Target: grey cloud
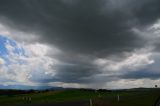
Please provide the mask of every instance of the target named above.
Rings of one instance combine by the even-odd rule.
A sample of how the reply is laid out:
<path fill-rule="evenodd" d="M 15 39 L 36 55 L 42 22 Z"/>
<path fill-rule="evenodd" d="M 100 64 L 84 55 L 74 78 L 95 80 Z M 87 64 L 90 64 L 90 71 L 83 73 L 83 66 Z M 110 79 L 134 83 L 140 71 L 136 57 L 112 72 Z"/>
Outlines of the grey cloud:
<path fill-rule="evenodd" d="M 29 0 L 18 0 L 14 1 L 2 0 L 0 4 L 0 16 L 4 18 L 5 17 L 13 23 L 14 27 L 18 28 L 18 29 L 26 31 L 35 30 L 40 32 L 42 36 L 42 41 L 53 44 L 61 48 L 66 51 L 70 51 L 76 53 L 85 53 L 90 54 L 90 53 L 98 55 L 98 56 L 103 55 L 108 55 L 116 53 L 120 53 L 126 51 L 131 51 L 136 48 L 142 47 L 144 45 L 145 41 L 130 30 L 134 27 L 141 27 L 152 23 L 156 21 L 159 17 L 159 9 L 160 11 L 159 4 L 160 4 L 158 0 L 154 0 L 150 1 L 149 0 L 141 1 L 136 6 L 137 0 L 133 0 L 125 1 L 127 0 L 118 1 L 112 0 L 114 1 L 109 0 L 105 1 L 106 0 L 91 0 L 93 1 L 88 0 L 82 1 L 84 0 L 68 1 L 71 3 L 66 3 L 66 1 L 60 0 L 44 0 L 46 1 L 38 0 L 33 1 Z"/>
<path fill-rule="evenodd" d="M 152 24 L 157 21 L 157 20 L 160 16 L 159 10 L 160 12 L 160 6 L 159 8 L 160 1 L 158 0 L 150 0 L 146 3 L 144 4 L 146 5 L 143 5 L 136 10 L 135 10 L 134 14 L 135 16 L 138 20 L 141 25 L 147 25 Z"/>
<path fill-rule="evenodd" d="M 91 79 L 86 78 L 88 77 L 92 77 L 91 76 L 96 74 L 99 73 L 97 70 L 94 69 L 97 69 L 92 67 L 94 66 L 90 67 L 92 66 L 85 66 L 81 65 L 77 64 L 79 65 L 69 66 L 65 66 L 61 67 L 58 71 L 59 71 L 56 75 L 57 78 L 58 76 L 59 81 L 65 82 L 70 83 L 68 82 L 75 83 L 85 83 L 90 82 Z"/>
<path fill-rule="evenodd" d="M 159 54 L 157 55 L 153 55 L 152 59 L 153 58 L 154 59 L 154 63 L 147 66 L 139 70 L 134 71 L 130 72 L 126 72 L 123 74 L 116 76 L 123 79 L 141 79 L 145 78 L 155 80 L 160 78 L 160 74 L 159 69 L 160 68 L 159 65 L 159 61 L 160 57 L 159 59 Z"/>
<path fill-rule="evenodd" d="M 39 0 L 32 1 L 22 0 L 17 0 L 12 3 L 8 1 L 1 1 L 0 11 L 1 15 L 6 17 L 11 20 L 17 25 L 16 27 L 20 28 L 25 31 L 30 30 L 38 30 L 44 33 L 42 37 L 44 42 L 49 42 L 56 45 L 61 48 L 67 51 L 86 53 L 98 54 L 102 55 L 103 52 L 105 55 L 115 53 L 126 51 L 131 51 L 135 48 L 141 46 L 142 39 L 133 33 L 132 33 L 130 24 L 128 24 L 128 21 L 132 22 L 132 18 L 121 11 L 115 11 L 111 14 L 101 8 L 106 6 L 105 2 L 104 0 L 82 1 L 76 1 L 78 2 L 71 5 L 59 0 L 55 0 L 53 1 L 49 0 L 45 1 Z"/>
<path fill-rule="evenodd" d="M 87 59 L 81 58 L 82 59 L 78 58 L 77 59 L 75 58 L 79 56 L 73 56 L 73 58 L 69 57 L 70 58 L 61 57 L 64 58 L 60 60 L 64 63 L 61 63 L 55 66 L 53 66 L 56 71 L 54 76 L 47 75 L 41 74 L 42 75 L 45 77 L 41 78 L 40 74 L 36 79 L 35 77 L 31 78 L 32 81 L 39 82 L 47 83 L 50 82 L 57 82 L 61 81 L 59 82 L 70 83 L 92 83 L 93 81 L 92 77 L 97 74 L 101 74 L 102 72 L 95 66 L 89 61 Z"/>
<path fill-rule="evenodd" d="M 52 44 L 57 47 L 64 51 L 64 55 L 59 55 L 58 59 L 65 63 L 71 64 L 73 65 L 62 65 L 57 68 L 57 72 L 54 78 L 50 78 L 42 80 L 42 82 L 58 81 L 67 82 L 88 82 L 93 79 L 88 78 L 98 74 L 102 74 L 101 70 L 94 66 L 92 63 L 93 59 L 99 57 L 105 57 L 113 55 L 117 55 L 117 57 L 121 57 L 124 52 L 131 52 L 136 49 L 146 47 L 146 41 L 141 37 L 132 31 L 132 28 L 137 27 L 139 28 L 147 26 L 154 23 L 160 16 L 160 0 L 140 0 L 142 1 L 134 0 L 95 0 L 69 0 L 69 2 L 62 0 L 16 0 L 12 1 L 8 0 L 0 0 L 0 18 L 5 23 L 16 29 L 27 31 L 39 31 L 41 39 L 39 42 Z M 127 78 L 134 78 L 149 77 L 149 74 L 154 76 L 156 76 L 150 73 L 141 73 L 140 75 L 137 73 L 128 73 L 128 75 L 121 76 Z M 99 80 L 105 80 L 108 78 L 104 77 Z M 78 56 L 80 55 L 84 56 L 86 59 Z M 117 4 L 121 2 L 121 4 Z M 141 75 L 145 74 L 145 76 Z M 10 20 L 7 22 L 5 21 Z"/>
<path fill-rule="evenodd" d="M 132 72 L 125 74 L 121 76 L 119 76 L 119 78 L 128 79 L 141 79 L 145 78 L 150 79 L 154 79 L 152 80 L 159 79 L 160 77 L 160 73 L 155 73 L 149 70 L 150 71 L 146 70 L 139 70 L 141 71 Z"/>

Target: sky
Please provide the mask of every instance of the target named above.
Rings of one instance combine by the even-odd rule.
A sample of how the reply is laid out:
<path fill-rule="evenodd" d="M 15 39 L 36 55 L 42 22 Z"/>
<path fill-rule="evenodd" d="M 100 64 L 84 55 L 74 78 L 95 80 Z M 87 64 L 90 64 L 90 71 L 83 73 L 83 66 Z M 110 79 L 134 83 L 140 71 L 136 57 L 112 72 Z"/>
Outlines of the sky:
<path fill-rule="evenodd" d="M 0 88 L 23 86 L 35 86 L 36 88 L 41 87 L 48 87 L 85 88 L 121 89 L 143 87 L 154 87 L 154 85 L 160 86 L 160 17 L 160 0 L 0 0 Z"/>

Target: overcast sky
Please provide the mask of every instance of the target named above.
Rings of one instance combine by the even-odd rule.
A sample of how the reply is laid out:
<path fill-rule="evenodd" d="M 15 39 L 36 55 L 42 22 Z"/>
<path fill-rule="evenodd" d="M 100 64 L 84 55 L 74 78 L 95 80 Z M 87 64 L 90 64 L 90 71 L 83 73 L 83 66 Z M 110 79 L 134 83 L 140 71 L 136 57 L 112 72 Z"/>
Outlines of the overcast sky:
<path fill-rule="evenodd" d="M 84 88 L 106 88 L 110 89 L 125 88 L 148 87 L 154 87 L 155 84 L 160 85 L 160 16 L 160 0 L 0 0 L 0 86 L 18 85 L 37 86 L 44 86 Z"/>

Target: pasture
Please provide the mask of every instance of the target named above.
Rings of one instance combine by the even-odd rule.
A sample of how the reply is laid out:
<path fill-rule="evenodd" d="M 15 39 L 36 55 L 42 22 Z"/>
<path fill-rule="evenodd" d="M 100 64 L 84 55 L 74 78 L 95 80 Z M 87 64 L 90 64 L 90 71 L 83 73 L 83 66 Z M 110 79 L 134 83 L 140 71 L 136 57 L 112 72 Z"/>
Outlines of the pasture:
<path fill-rule="evenodd" d="M 86 90 L 82 90 L 76 89 L 74 90 L 66 90 L 52 91 L 38 92 L 34 92 L 26 94 L 2 95 L 0 95 L 0 106 L 14 106 L 20 105 L 18 106 L 25 105 L 31 105 L 36 106 L 46 104 L 57 104 L 57 105 L 54 106 L 59 106 L 58 104 L 62 104 L 65 106 L 65 103 L 66 104 L 73 104 L 71 106 L 90 106 L 90 102 L 92 102 L 92 106 L 154 106 L 155 103 L 157 99 L 160 95 L 160 89 L 135 89 L 131 90 L 111 91 L 102 91 Z M 70 105 L 66 105 L 67 106 L 69 106 Z"/>

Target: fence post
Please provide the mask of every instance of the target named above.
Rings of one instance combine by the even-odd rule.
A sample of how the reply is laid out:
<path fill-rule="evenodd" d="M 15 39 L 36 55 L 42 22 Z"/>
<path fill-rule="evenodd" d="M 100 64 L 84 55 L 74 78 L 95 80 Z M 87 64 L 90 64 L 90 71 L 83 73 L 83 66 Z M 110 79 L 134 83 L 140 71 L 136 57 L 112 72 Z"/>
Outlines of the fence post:
<path fill-rule="evenodd" d="M 117 96 L 117 106 L 119 106 L 120 97 L 118 93 Z"/>
<path fill-rule="evenodd" d="M 119 103 L 120 100 L 119 93 L 117 96 L 117 100 Z"/>
<path fill-rule="evenodd" d="M 90 99 L 90 106 L 92 106 L 92 99 Z"/>

